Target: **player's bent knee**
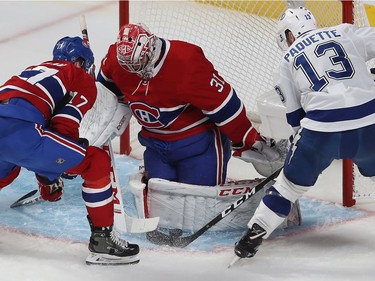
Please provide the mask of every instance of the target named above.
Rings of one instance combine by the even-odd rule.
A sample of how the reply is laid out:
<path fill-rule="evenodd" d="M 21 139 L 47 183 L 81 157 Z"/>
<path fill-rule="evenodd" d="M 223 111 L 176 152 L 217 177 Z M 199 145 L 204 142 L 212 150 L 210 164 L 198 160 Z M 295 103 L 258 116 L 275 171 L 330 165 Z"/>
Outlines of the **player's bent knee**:
<path fill-rule="evenodd" d="M 286 177 L 283 172 L 278 178 L 275 184 L 274 183 L 274 187 L 278 192 L 280 194 L 286 199 L 292 202 L 293 203 L 298 199 L 306 192 L 307 192 L 310 187 L 311 186 L 302 186 L 295 184 L 286 178 Z"/>
<path fill-rule="evenodd" d="M 100 187 L 105 186 L 110 181 L 109 177 L 111 165 L 111 161 L 109 155 L 103 150 L 97 147 L 92 146 L 88 146 L 86 150 L 86 155 L 82 162 L 77 166 L 67 171 L 69 173 L 80 174 L 85 181 L 85 185 L 89 185 L 93 187 L 93 185 Z"/>
<path fill-rule="evenodd" d="M 266 191 L 266 195 L 263 197 L 263 201 L 265 205 L 266 205 L 274 212 L 278 215 L 282 217 L 287 217 L 290 212 L 292 205 L 292 204 L 289 200 L 285 198 L 272 186 Z"/>
<path fill-rule="evenodd" d="M 5 187 L 11 183 L 17 178 L 19 174 L 21 169 L 20 167 L 15 167 L 7 177 L 0 179 L 0 190 Z"/>

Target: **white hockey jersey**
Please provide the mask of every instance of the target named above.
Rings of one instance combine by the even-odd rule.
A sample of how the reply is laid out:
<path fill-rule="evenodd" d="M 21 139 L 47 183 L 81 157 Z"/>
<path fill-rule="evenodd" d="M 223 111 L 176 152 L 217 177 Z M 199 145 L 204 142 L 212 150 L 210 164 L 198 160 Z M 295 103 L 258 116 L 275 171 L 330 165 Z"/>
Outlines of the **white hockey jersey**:
<path fill-rule="evenodd" d="M 366 62 L 375 57 L 375 28 L 368 27 L 364 28 L 359 28 L 349 24 L 343 24 L 333 27 L 313 30 L 298 38 L 289 48 L 283 57 L 275 77 L 276 84 L 275 89 L 287 109 L 287 121 L 296 131 L 301 126 L 310 130 L 326 132 L 344 131 L 366 126 L 375 123 L 375 83 L 367 67 Z"/>

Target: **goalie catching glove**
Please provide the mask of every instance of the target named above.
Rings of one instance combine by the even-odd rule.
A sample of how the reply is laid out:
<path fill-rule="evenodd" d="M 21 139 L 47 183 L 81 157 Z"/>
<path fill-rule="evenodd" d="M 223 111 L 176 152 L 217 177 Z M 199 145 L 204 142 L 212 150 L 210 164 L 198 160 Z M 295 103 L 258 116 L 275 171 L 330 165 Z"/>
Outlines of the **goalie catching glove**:
<path fill-rule="evenodd" d="M 246 146 L 240 149 L 236 149 L 236 147 L 233 147 L 234 151 L 233 156 L 242 160 L 246 162 L 252 163 L 256 171 L 263 176 L 267 177 L 269 176 L 283 165 L 285 157 L 284 152 L 278 147 L 284 145 L 284 141 L 280 141 L 279 143 L 275 144 L 273 141 L 268 144 L 263 140 L 257 140 L 250 148 Z"/>
<path fill-rule="evenodd" d="M 64 184 L 63 181 L 60 177 L 52 181 L 51 182 L 48 178 L 38 175 L 36 175 L 37 181 L 38 181 L 39 189 L 40 194 L 43 199 L 50 202 L 54 202 L 60 200 L 62 196 L 63 192 L 63 188 Z"/>

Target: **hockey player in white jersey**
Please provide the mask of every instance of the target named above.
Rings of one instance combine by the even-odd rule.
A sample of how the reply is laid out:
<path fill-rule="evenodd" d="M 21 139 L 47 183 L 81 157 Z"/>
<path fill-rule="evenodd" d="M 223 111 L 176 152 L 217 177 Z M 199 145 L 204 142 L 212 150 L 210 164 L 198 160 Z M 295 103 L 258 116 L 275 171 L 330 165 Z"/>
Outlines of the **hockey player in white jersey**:
<path fill-rule="evenodd" d="M 314 15 L 305 8 L 301 7 L 296 9 L 288 9 L 281 17 L 278 24 L 277 39 L 279 46 L 285 51 L 278 70 L 275 89 L 286 108 L 287 121 L 296 131 L 284 165 L 284 169 L 273 186 L 266 193 L 248 224 L 249 229 L 235 245 L 235 254 L 240 258 L 254 257 L 263 239 L 267 239 L 289 212 L 291 205 L 315 184 L 320 173 L 326 169 L 334 159 L 352 159 L 363 176 L 370 177 L 375 176 L 375 83 L 366 66 L 366 61 L 375 57 L 375 27 L 359 28 L 349 24 L 343 24 L 318 30 Z"/>

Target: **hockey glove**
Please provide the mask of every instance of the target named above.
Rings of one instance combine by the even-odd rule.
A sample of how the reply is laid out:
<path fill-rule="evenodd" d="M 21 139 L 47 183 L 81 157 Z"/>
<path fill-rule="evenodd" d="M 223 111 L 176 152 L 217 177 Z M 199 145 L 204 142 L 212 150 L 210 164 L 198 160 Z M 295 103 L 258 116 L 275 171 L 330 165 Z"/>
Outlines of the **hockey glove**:
<path fill-rule="evenodd" d="M 249 229 L 245 232 L 241 238 L 235 245 L 234 251 L 237 256 L 241 258 L 250 258 L 254 256 L 258 250 L 259 247 L 262 243 L 263 238 L 262 238 L 266 233 L 266 231 L 261 227 L 257 224 L 254 224 L 251 229 Z"/>
<path fill-rule="evenodd" d="M 60 200 L 62 196 L 63 192 L 63 188 L 64 184 L 63 181 L 60 177 L 52 181 L 51 182 L 48 178 L 38 175 L 36 175 L 37 181 L 38 181 L 39 189 L 40 194 L 43 199 L 50 202 L 54 202 Z"/>
<path fill-rule="evenodd" d="M 253 146 L 249 149 L 245 150 L 243 149 L 234 151 L 233 156 L 242 160 L 246 162 L 252 163 L 256 171 L 263 176 L 267 177 L 270 175 L 282 166 L 286 155 L 282 155 L 277 146 L 272 141 L 269 145 L 264 140 L 255 142 Z"/>

